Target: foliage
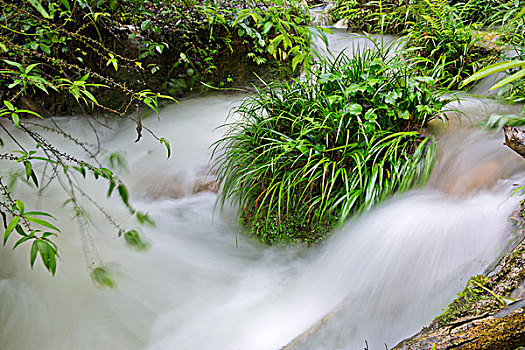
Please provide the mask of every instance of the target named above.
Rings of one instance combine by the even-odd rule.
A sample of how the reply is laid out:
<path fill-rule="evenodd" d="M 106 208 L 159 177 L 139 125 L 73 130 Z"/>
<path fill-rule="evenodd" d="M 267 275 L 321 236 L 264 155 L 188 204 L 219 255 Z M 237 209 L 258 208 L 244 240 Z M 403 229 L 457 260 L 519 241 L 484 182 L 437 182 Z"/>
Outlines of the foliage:
<path fill-rule="evenodd" d="M 519 2 L 519 0 L 514 1 L 500 0 L 449 0 L 448 4 L 462 10 L 460 14 L 462 19 L 465 23 L 482 23 L 488 25 L 494 23 L 494 18 L 503 13 L 503 9 L 508 8 L 512 2 Z"/>
<path fill-rule="evenodd" d="M 122 1 L 53 0 L 34 7 L 24 1 L 2 2 L 3 10 L 0 19 L 7 24 L 0 27 L 0 49 L 9 54 L 17 52 L 25 57 L 23 63 L 13 57 L 12 61 L 25 66 L 35 63 L 40 71 L 31 75 L 51 81 L 57 75 L 64 80 L 58 89 L 65 89 L 84 76 L 87 84 L 102 84 L 111 89 L 104 92 L 100 89 L 84 89 L 99 101 L 97 108 L 109 107 L 125 113 L 141 99 L 134 96 L 146 87 L 164 94 L 179 94 L 188 92 L 203 81 L 213 84 L 220 82 L 222 86 L 233 83 L 236 78 L 242 79 L 245 74 L 231 69 L 232 62 L 238 61 L 270 66 L 279 60 L 294 68 L 298 65 L 309 65 L 312 60 L 310 46 L 312 32 L 304 25 L 308 23 L 308 10 L 298 1 L 274 0 L 268 3 L 239 1 L 225 2 L 207 0 L 199 1 L 171 2 L 166 0 Z M 11 84 L 11 78 L 20 75 L 5 62 L 0 61 L 0 69 L 5 67 L 5 87 Z M 41 97 L 47 90 L 32 98 L 47 108 L 54 107 L 48 96 Z M 58 99 L 65 113 L 78 112 L 73 102 L 65 106 L 61 95 Z M 8 89 L 0 88 L 4 95 L 13 96 Z M 254 9 L 246 8 L 247 4 Z"/>
<path fill-rule="evenodd" d="M 140 252 L 148 247 L 137 230 L 124 228 L 82 188 L 82 178 L 90 176 L 107 182 L 107 196 L 117 193 L 123 203 L 140 224 L 154 224 L 148 215 L 133 208 L 126 184 L 100 160 L 101 150 L 49 124 L 41 124 L 25 118 L 30 115 L 47 119 L 47 111 L 88 114 L 98 111 L 127 118 L 136 124 L 137 142 L 141 139 L 143 130 L 148 132 L 171 153 L 169 141 L 158 136 L 141 123 L 140 106 L 147 107 L 158 114 L 161 100 L 174 99 L 163 92 L 177 93 L 222 72 L 220 62 L 224 56 L 235 56 L 261 64 L 279 59 L 295 69 L 299 66 L 308 68 L 313 61 L 310 46 L 313 34 L 305 25 L 308 20 L 307 10 L 297 1 L 264 3 L 252 2 L 253 9 L 245 9 L 246 2 L 191 1 L 171 2 L 164 0 L 107 0 L 52 0 L 10 1 L 0 0 L 2 11 L 0 15 L 0 92 L 2 100 L 0 116 L 3 122 L 0 137 L 0 147 L 4 145 L 3 136 L 10 139 L 21 149 L 0 154 L 0 160 L 20 164 L 23 175 L 14 177 L 44 190 L 52 179 L 57 180 L 69 198 L 65 204 L 70 206 L 81 227 L 89 227 L 90 218 L 82 203 L 88 202 L 101 212 L 127 244 Z M 24 211 L 24 203 L 13 195 L 13 187 L 2 182 L 8 175 L 3 166 L 0 170 L 0 210 L 4 223 L 4 245 L 13 235 L 18 235 L 14 248 L 25 242 L 32 242 L 30 260 L 32 267 L 39 253 L 45 267 L 55 275 L 58 249 L 52 240 L 60 231 L 51 223 L 52 215 L 44 212 Z M 89 267 L 94 283 L 100 286 L 115 287 L 96 250 L 85 253 L 93 260 Z M 81 151 L 82 156 L 73 156 L 54 146 L 54 141 L 44 137 L 42 132 L 59 136 Z M 110 165 L 124 164 L 118 155 L 112 154 L 109 159 Z M 24 146 L 18 141 L 21 136 L 25 138 Z M 94 250 L 90 244 L 85 250 Z M 165 57 L 175 57 L 174 62 Z"/>
<path fill-rule="evenodd" d="M 491 91 L 499 88 L 498 94 L 505 97 L 506 101 L 517 103 L 523 103 L 525 100 L 525 50 L 522 46 L 514 49 L 518 55 L 511 60 L 496 63 L 485 67 L 474 74 L 464 81 L 462 85 L 465 85 L 483 78 L 492 74 L 506 72 L 508 76 L 498 82 L 488 90 Z M 506 15 L 512 14 L 516 16 L 510 18 L 506 16 L 501 20 L 504 24 L 502 28 L 504 38 L 515 44 L 521 45 L 525 44 L 525 38 L 524 34 L 525 28 L 525 8 L 519 9 L 514 8 L 513 11 L 509 11 Z"/>
<path fill-rule="evenodd" d="M 109 198 L 115 191 L 131 214 L 141 223 L 153 223 L 149 216 L 134 209 L 131 203 L 127 186 L 113 171 L 102 165 L 99 156 L 101 150 L 73 137 L 59 128 L 36 122 L 26 117 L 44 118 L 45 112 L 31 102 L 34 95 L 55 93 L 59 96 L 70 96 L 82 108 L 92 109 L 98 108 L 129 119 L 137 124 L 138 141 L 142 135 L 142 130 L 146 130 L 170 151 L 168 141 L 158 137 L 142 124 L 138 114 L 134 117 L 128 114 L 126 109 L 119 111 L 98 102 L 97 92 L 111 88 L 121 92 L 128 97 L 127 104 L 143 104 L 158 113 L 159 100 L 170 97 L 149 90 L 135 91 L 126 87 L 123 83 L 86 68 L 82 58 L 86 53 L 80 47 L 101 59 L 117 72 L 121 61 L 126 59 L 108 49 L 100 42 L 79 32 L 92 25 L 98 30 L 98 17 L 104 15 L 84 1 L 63 1 L 2 2 L 2 24 L 0 28 L 0 49 L 3 58 L 0 62 L 0 90 L 2 95 L 0 147 L 4 147 L 4 139 L 9 139 L 20 149 L 0 152 L 0 161 L 14 163 L 23 175 L 14 179 L 19 179 L 43 191 L 53 179 L 60 184 L 69 199 L 64 204 L 70 206 L 81 227 L 89 226 L 90 217 L 81 202 L 86 201 L 100 211 L 128 244 L 139 250 L 147 248 L 138 231 L 124 228 L 98 203 L 83 189 L 82 179 L 89 175 L 107 182 Z M 14 235 L 13 250 L 24 243 L 31 244 L 30 263 L 33 267 L 39 254 L 43 264 L 54 276 L 57 269 L 58 248 L 53 239 L 61 231 L 51 222 L 54 217 L 49 213 L 41 211 L 27 211 L 23 202 L 14 196 L 12 180 L 7 185 L 2 181 L 11 176 L 6 169 L 13 168 L 2 165 L 0 169 L 0 212 L 4 225 L 4 246 Z M 74 156 L 56 147 L 53 140 L 49 139 L 50 134 L 55 134 L 80 150 L 83 156 Z M 110 277 L 108 273 L 102 274 L 95 271 L 104 271 L 101 260 L 95 251 L 89 251 L 89 255 L 95 257 L 91 265 L 92 275 Z M 80 16 L 84 21 L 72 24 L 73 19 Z M 78 30 L 71 32 L 72 26 L 78 26 Z M 86 246 L 86 250 L 94 250 L 93 246 Z M 28 108 L 18 108 L 23 104 Z M 106 282 L 99 285 L 110 285 Z"/>
<path fill-rule="evenodd" d="M 486 19 L 485 23 L 494 27 L 500 27 L 499 30 L 503 35 L 503 40 L 512 42 L 514 44 L 521 45 L 525 45 L 525 20 L 524 16 L 525 12 L 524 4 L 523 0 L 512 0 L 508 1 L 497 1 L 491 9 L 484 14 Z"/>
<path fill-rule="evenodd" d="M 365 210 L 397 191 L 402 191 L 424 182 L 430 173 L 435 155 L 435 147 L 431 140 L 420 135 L 421 128 L 430 119 L 443 116 L 441 111 L 446 102 L 430 91 L 434 83 L 432 78 L 411 75 L 411 68 L 399 58 L 388 58 L 387 52 L 367 50 L 350 59 L 343 55 L 332 61 L 321 61 L 310 79 L 287 82 L 270 83 L 242 104 L 235 112 L 239 120 L 229 125 L 227 135 L 215 145 L 216 169 L 222 185 L 221 200 L 231 199 L 239 205 L 241 220 L 249 225 L 253 233 L 266 242 L 302 240 L 308 243 L 321 239 L 326 230 L 337 222 L 343 222 L 349 215 Z"/>
<path fill-rule="evenodd" d="M 448 89 L 457 89 L 465 78 L 484 65 L 495 61 L 499 55 L 499 50 L 486 48 L 480 44 L 480 39 L 474 35 L 474 28 L 470 25 L 465 24 L 457 12 L 456 8 L 448 5 L 445 0 L 424 0 L 427 5 L 422 7 L 416 21 L 411 25 L 408 46 L 413 49 L 409 51 L 411 56 L 418 60 L 418 65 L 423 72 L 432 76 L 442 86 Z"/>
<path fill-rule="evenodd" d="M 497 95 L 504 96 L 507 101 L 514 103 L 523 103 L 525 100 L 525 50 L 522 46 L 514 49 L 517 55 L 511 60 L 500 62 L 487 66 L 476 72 L 463 82 L 462 86 L 496 73 L 506 72 L 508 76 L 498 82 L 488 90 L 491 91 L 499 88 Z M 510 42 L 523 45 L 525 41 L 524 33 L 525 29 L 525 7 L 520 10 L 515 8 L 514 11 L 509 11 L 506 15 L 512 14 L 516 16 L 510 18 L 506 16 L 502 19 L 503 25 L 502 30 L 504 35 L 504 39 L 508 39 Z"/>
<path fill-rule="evenodd" d="M 503 91 L 499 94 L 506 95 L 507 101 L 514 102 L 521 102 L 525 101 L 525 89 L 523 85 L 525 81 L 525 60 L 519 59 L 514 59 L 516 60 L 503 61 L 488 66 L 478 71 L 465 80 L 462 85 L 465 85 L 496 73 L 508 72 L 509 74 L 506 78 L 502 79 L 489 89 L 489 91 L 503 87 Z"/>
<path fill-rule="evenodd" d="M 311 47 L 313 32 L 306 26 L 309 21 L 308 10 L 302 2 L 289 2 L 278 0 L 271 6 L 265 9 L 257 8 L 241 10 L 233 23 L 233 28 L 238 28 L 237 32 L 240 37 L 252 39 L 256 44 L 248 54 L 258 65 L 266 62 L 265 56 L 269 54 L 275 58 L 282 60 L 291 59 L 293 71 L 299 64 L 308 72 L 313 61 L 313 52 Z M 330 32 L 324 28 L 317 28 L 315 33 L 326 41 L 323 32 Z"/>
<path fill-rule="evenodd" d="M 413 18 L 417 3 L 410 0 L 379 0 L 375 1 L 353 0 L 337 0 L 330 12 L 334 20 L 344 20 L 350 30 L 354 31 L 374 33 L 380 32 L 382 33 L 397 34 L 404 31 Z"/>

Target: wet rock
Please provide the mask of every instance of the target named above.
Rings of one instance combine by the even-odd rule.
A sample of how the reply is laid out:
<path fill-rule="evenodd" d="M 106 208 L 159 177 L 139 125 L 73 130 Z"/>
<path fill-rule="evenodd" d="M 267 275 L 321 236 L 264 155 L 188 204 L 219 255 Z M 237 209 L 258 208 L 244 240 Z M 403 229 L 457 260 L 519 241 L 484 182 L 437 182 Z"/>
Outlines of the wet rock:
<path fill-rule="evenodd" d="M 333 25 L 334 28 L 341 29 L 347 29 L 349 28 L 348 21 L 347 19 L 342 19 L 338 21 Z"/>

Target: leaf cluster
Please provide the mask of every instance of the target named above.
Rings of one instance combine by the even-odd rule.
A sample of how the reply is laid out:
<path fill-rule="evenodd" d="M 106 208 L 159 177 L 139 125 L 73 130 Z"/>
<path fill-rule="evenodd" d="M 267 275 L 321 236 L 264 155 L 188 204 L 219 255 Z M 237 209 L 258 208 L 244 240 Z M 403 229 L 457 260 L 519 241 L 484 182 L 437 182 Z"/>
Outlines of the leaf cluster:
<path fill-rule="evenodd" d="M 3 239 L 3 244 L 5 245 L 13 232 L 17 232 L 20 237 L 14 245 L 13 250 L 21 244 L 32 240 L 30 255 L 30 264 L 32 268 L 39 253 L 44 266 L 54 275 L 56 271 L 57 245 L 49 239 L 60 231 L 58 228 L 45 219 L 40 218 L 41 216 L 53 218 L 53 216 L 45 212 L 35 211 L 26 211 L 22 201 L 16 200 L 15 204 L 11 209 L 13 216 L 5 228 Z M 35 224 L 46 229 L 50 229 L 52 231 L 43 231 L 39 229 L 27 229 L 30 228 L 29 223 Z"/>

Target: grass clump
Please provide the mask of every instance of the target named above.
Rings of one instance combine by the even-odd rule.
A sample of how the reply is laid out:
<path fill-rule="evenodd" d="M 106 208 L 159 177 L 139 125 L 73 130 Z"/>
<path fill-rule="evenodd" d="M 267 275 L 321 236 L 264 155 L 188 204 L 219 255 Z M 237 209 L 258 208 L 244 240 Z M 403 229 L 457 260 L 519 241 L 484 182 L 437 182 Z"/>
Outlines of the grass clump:
<path fill-rule="evenodd" d="M 389 58 L 386 52 L 368 50 L 349 58 L 342 55 L 334 60 L 322 61 L 308 79 L 268 84 L 236 109 L 237 121 L 229 125 L 229 132 L 215 144 L 216 168 L 222 186 L 221 201 L 231 200 L 239 205 L 240 218 L 258 238 L 267 243 L 298 241 L 310 243 L 318 241 L 338 222 L 343 222 L 349 215 L 365 210 L 397 191 L 403 191 L 426 180 L 433 165 L 435 150 L 432 140 L 422 136 L 421 129 L 428 120 L 442 115 L 441 111 L 446 102 L 430 89 L 434 83 L 431 78 L 412 75 L 409 65 L 397 57 Z"/>

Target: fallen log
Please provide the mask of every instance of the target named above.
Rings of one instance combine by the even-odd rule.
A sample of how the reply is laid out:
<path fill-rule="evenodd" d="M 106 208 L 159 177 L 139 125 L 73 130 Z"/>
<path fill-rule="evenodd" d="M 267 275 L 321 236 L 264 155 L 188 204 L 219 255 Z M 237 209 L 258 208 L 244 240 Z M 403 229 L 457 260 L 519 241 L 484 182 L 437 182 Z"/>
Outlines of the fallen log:
<path fill-rule="evenodd" d="M 505 139 L 504 145 L 508 146 L 510 148 L 520 155 L 525 158 L 525 131 L 522 130 L 516 127 L 513 127 L 506 125 L 503 126 L 504 131 Z"/>
<path fill-rule="evenodd" d="M 505 309 L 493 315 L 480 316 L 469 319 L 459 320 L 446 326 L 434 331 L 424 331 L 409 339 L 402 342 L 395 347 L 394 350 L 413 350 L 430 349 L 465 350 L 510 350 L 515 349 L 525 344 L 525 318 L 524 299 L 516 303 L 520 307 L 515 307 L 509 306 L 509 309 Z"/>

